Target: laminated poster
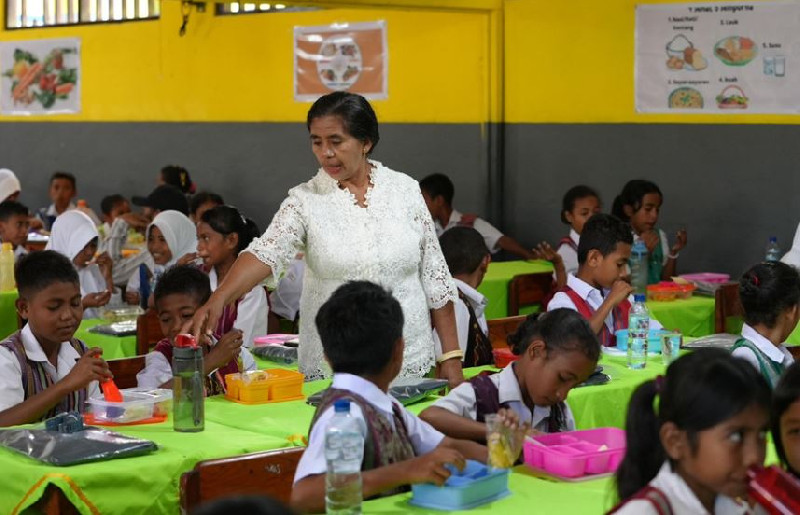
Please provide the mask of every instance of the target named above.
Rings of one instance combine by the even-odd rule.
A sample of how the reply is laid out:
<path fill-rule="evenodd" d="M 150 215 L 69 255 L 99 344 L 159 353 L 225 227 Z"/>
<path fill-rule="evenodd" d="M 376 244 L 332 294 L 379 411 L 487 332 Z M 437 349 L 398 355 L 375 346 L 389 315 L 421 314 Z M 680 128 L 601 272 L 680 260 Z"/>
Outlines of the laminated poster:
<path fill-rule="evenodd" d="M 703 113 L 707 114 L 800 113 L 800 2 L 778 2 L 724 3 L 709 3 L 638 5 L 636 12 L 635 61 L 635 101 L 637 113 Z"/>
<path fill-rule="evenodd" d="M 388 65 L 388 52 L 385 21 L 363 23 L 343 24 L 309 27 L 294 27 L 294 97 L 296 101 L 313 101 L 325 94 L 335 91 L 347 91 L 360 94 L 369 99 L 387 99 Z"/>
<path fill-rule="evenodd" d="M 80 40 L 76 38 L 69 39 L 54 39 L 0 42 L 0 115 L 30 115 L 78 113 L 81 107 L 80 86 Z"/>

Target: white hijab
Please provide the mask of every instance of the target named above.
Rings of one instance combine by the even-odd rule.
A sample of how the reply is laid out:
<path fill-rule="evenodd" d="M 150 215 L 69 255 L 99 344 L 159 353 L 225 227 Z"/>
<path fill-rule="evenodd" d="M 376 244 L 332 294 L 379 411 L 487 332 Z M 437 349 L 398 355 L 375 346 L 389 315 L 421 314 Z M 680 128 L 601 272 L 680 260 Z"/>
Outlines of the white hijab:
<path fill-rule="evenodd" d="M 169 267 L 173 265 L 182 257 L 186 254 L 196 252 L 197 242 L 195 225 L 187 216 L 180 212 L 175 210 L 167 210 L 159 213 L 148 227 L 146 233 L 146 239 L 149 239 L 150 230 L 154 226 L 158 227 L 165 239 L 171 253 L 171 259 L 164 267 Z"/>
<path fill-rule="evenodd" d="M 780 260 L 785 263 L 796 267 L 800 267 L 800 226 L 799 224 L 794 237 L 792 246 L 788 252 Z"/>
<path fill-rule="evenodd" d="M 21 191 L 21 185 L 15 174 L 10 169 L 0 168 L 0 202 L 5 201 L 8 197 L 17 192 Z"/>

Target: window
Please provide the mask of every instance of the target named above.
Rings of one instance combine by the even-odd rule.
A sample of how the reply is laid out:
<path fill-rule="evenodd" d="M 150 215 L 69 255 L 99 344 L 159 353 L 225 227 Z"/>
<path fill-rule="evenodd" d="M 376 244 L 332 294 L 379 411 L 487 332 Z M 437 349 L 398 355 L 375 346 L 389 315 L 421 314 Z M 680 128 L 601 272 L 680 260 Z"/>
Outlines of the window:
<path fill-rule="evenodd" d="M 261 2 L 246 3 L 244 2 L 231 2 L 227 3 L 220 3 L 216 4 L 216 15 L 259 13 L 292 12 L 312 11 L 320 9 L 315 7 L 305 7 L 293 6 L 283 3 Z"/>
<path fill-rule="evenodd" d="M 159 0 L 6 0 L 6 28 L 10 29 L 88 23 L 116 22 L 121 21 L 159 18 L 160 8 Z"/>

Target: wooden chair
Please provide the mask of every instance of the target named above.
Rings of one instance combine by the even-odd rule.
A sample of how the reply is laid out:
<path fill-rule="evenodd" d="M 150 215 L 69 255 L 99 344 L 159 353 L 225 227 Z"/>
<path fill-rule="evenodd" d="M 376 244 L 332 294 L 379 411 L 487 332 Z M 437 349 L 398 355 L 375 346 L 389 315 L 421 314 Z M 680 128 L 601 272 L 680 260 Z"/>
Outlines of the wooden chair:
<path fill-rule="evenodd" d="M 109 368 L 113 375 L 115 384 L 120 388 L 132 388 L 137 386 L 136 374 L 145 368 L 145 356 L 134 356 L 136 357 L 107 360 Z"/>
<path fill-rule="evenodd" d="M 715 292 L 715 333 L 729 333 L 734 334 L 738 333 L 741 329 L 740 323 L 744 316 L 744 312 L 739 299 L 739 287 L 738 282 L 722 284 Z"/>
<path fill-rule="evenodd" d="M 544 272 L 543 273 L 525 274 L 516 276 L 510 281 L 508 291 L 508 316 L 515 316 L 519 315 L 521 306 L 539 305 L 542 312 L 547 308 L 544 305 L 545 300 L 549 297 L 552 292 L 553 286 L 553 277 L 551 272 Z"/>
<path fill-rule="evenodd" d="M 162 333 L 156 310 L 149 308 L 146 312 L 138 317 L 137 322 L 137 355 L 146 355 L 152 347 L 166 336 Z"/>
<path fill-rule="evenodd" d="M 208 501 L 238 495 L 266 495 L 288 504 L 290 500 L 294 474 L 305 447 L 275 450 L 228 458 L 201 461 L 196 464 L 194 469 L 182 475 L 180 483 L 180 498 L 182 513 L 189 513 L 199 505 Z"/>
<path fill-rule="evenodd" d="M 493 348 L 508 348 L 507 335 L 515 333 L 519 326 L 527 317 L 526 315 L 519 315 L 517 316 L 487 320 L 489 338 Z"/>

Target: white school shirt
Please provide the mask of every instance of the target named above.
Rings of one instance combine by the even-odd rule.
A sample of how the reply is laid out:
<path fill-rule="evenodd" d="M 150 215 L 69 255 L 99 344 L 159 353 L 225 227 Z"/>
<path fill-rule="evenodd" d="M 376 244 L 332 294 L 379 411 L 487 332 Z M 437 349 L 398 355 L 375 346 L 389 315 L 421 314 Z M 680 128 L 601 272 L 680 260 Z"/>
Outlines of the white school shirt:
<path fill-rule="evenodd" d="M 47 373 L 56 383 L 68 375 L 77 361 L 81 357 L 68 341 L 62 342 L 59 348 L 56 367 L 49 362 L 41 346 L 30 329 L 30 325 L 26 325 L 21 331 L 21 339 L 28 359 L 33 361 L 42 362 Z M 13 353 L 4 347 L 0 347 L 0 407 L 1 412 L 25 401 L 22 381 L 22 372 L 19 361 Z M 86 389 L 88 397 L 99 396 L 99 390 L 97 381 L 91 381 Z"/>
<path fill-rule="evenodd" d="M 28 254 L 28 250 L 26 249 L 24 245 L 18 245 L 14 250 L 14 255 L 15 263 L 18 262 L 21 257 Z"/>
<path fill-rule="evenodd" d="M 573 290 L 590 305 L 593 311 L 597 311 L 602 304 L 606 295 L 611 291 L 606 289 L 602 291 L 590 285 L 572 274 L 569 274 L 567 280 L 567 286 Z M 559 308 L 565 308 L 577 311 L 575 304 L 565 292 L 558 292 L 553 297 L 547 307 L 548 312 Z M 607 327 L 613 334 L 614 330 L 613 310 L 606 318 L 604 322 Z M 662 329 L 663 326 L 655 319 L 650 317 L 650 329 Z M 633 305 L 634 299 L 630 294 L 628 301 Z"/>
<path fill-rule="evenodd" d="M 485 241 L 487 247 L 492 254 L 500 250 L 497 244 L 498 240 L 504 235 L 501 232 L 489 223 L 481 218 L 476 218 L 471 227 L 481 234 Z M 438 220 L 434 220 L 437 237 L 439 237 L 447 230 L 454 227 L 461 226 L 461 221 L 463 214 L 457 210 L 453 209 L 446 227 L 442 227 Z"/>
<path fill-rule="evenodd" d="M 145 367 L 137 375 L 137 384 L 139 388 L 148 389 L 154 389 L 159 388 L 168 381 L 173 378 L 172 366 L 163 353 L 156 351 L 151 351 L 145 357 Z M 252 371 L 258 369 L 253 356 L 247 348 L 240 347 L 239 358 L 245 371 Z M 215 369 L 209 376 L 216 372 Z"/>
<path fill-rule="evenodd" d="M 666 233 L 662 230 L 658 229 L 659 234 L 662 248 L 663 257 L 662 262 L 662 266 L 666 265 L 671 251 Z M 632 232 L 634 242 L 641 240 L 641 236 L 638 235 L 634 232 Z"/>
<path fill-rule="evenodd" d="M 270 305 L 272 312 L 288 320 L 295 320 L 299 311 L 305 271 L 305 261 L 302 259 L 294 259 L 288 267 L 285 274 L 280 280 L 276 288 L 270 295 Z"/>
<path fill-rule="evenodd" d="M 514 362 L 496 374 L 489 377 L 498 389 L 498 400 L 501 405 L 505 403 L 518 414 L 521 422 L 530 424 L 531 428 L 539 431 L 546 432 L 548 427 L 548 419 L 551 413 L 551 407 L 535 405 L 533 409 L 529 408 L 524 402 L 514 370 Z M 433 406 L 445 409 L 459 416 L 477 420 L 477 401 L 475 391 L 470 382 L 465 382 L 454 389 L 446 396 L 436 401 Z M 564 414 L 568 431 L 575 430 L 575 419 L 570 409 L 567 405 Z"/>
<path fill-rule="evenodd" d="M 665 462 L 654 479 L 650 481 L 648 485 L 659 489 L 669 501 L 673 515 L 708 515 L 708 512 L 685 482 L 682 477 L 673 471 L 669 462 Z M 757 507 L 752 511 L 728 497 L 718 494 L 715 501 L 714 515 L 743 515 L 751 513 L 765 514 L 764 510 Z M 661 515 L 650 501 L 636 499 L 626 503 L 616 511 L 614 515 Z"/>
<path fill-rule="evenodd" d="M 741 332 L 741 336 L 752 343 L 772 361 L 783 365 L 787 367 L 794 363 L 794 358 L 783 343 L 776 347 L 772 342 L 760 334 L 752 327 L 745 323 Z M 759 364 L 757 356 L 752 350 L 745 347 L 741 347 L 734 350 L 731 354 L 735 357 L 741 358 L 749 362 L 760 372 Z"/>
<path fill-rule="evenodd" d="M 359 376 L 348 374 L 337 374 L 333 376 L 331 387 L 338 389 L 350 391 L 362 397 L 394 426 L 393 405 L 399 406 L 415 455 L 420 456 L 432 451 L 443 441 L 444 435 L 429 424 L 411 413 L 390 395 L 382 391 L 373 383 Z M 325 445 L 325 431 L 330 420 L 334 415 L 334 410 L 331 406 L 319 416 L 309 436 L 308 445 L 299 462 L 294 478 L 294 484 L 310 475 L 322 474 L 326 472 Z M 350 403 L 350 416 L 360 420 L 365 424 L 363 412 L 358 405 Z"/>
<path fill-rule="evenodd" d="M 488 326 L 485 315 L 485 310 L 488 304 L 486 297 L 466 283 L 456 278 L 453 279 L 458 289 L 464 294 L 475 313 L 478 325 L 482 332 L 488 335 Z M 468 341 L 469 327 L 469 314 L 468 307 L 460 297 L 454 303 L 454 307 L 459 348 L 466 353 Z M 437 360 L 442 354 L 441 342 L 435 328 L 433 334 L 435 349 L 435 353 Z"/>
<path fill-rule="evenodd" d="M 576 274 L 579 266 L 577 251 L 573 249 L 570 245 L 563 243 L 558 247 L 557 252 L 562 258 L 566 273 L 571 274 Z M 571 228 L 569 233 L 569 237 L 574 243 L 576 247 L 579 245 L 580 235 L 575 230 Z"/>
<path fill-rule="evenodd" d="M 263 285 L 258 284 L 244 295 L 237 307 L 237 318 L 232 327 L 243 331 L 243 346 L 249 348 L 253 346 L 255 337 L 262 336 L 267 334 L 267 328 L 268 306 L 266 292 Z M 212 292 L 216 290 L 218 285 L 218 279 L 216 271 L 213 267 L 209 272 L 210 287 Z"/>
<path fill-rule="evenodd" d="M 799 223 L 797 229 L 795 233 L 792 245 L 788 252 L 781 258 L 781 262 L 797 267 L 800 267 L 800 225 Z"/>

